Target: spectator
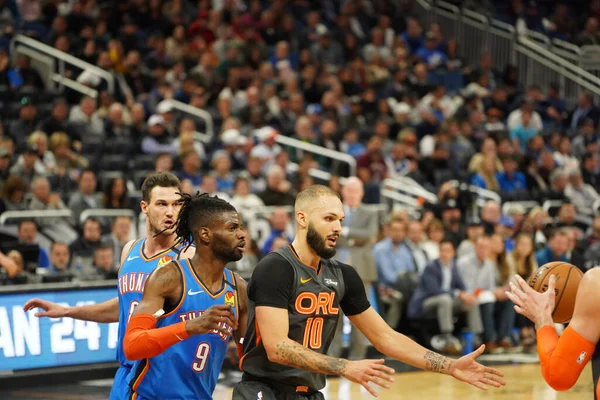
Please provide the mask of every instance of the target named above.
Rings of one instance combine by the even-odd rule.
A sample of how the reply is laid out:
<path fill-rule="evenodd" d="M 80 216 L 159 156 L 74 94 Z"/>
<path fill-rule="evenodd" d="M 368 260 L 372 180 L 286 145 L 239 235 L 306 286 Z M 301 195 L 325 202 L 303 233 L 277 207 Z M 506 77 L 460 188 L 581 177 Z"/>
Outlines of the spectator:
<path fill-rule="evenodd" d="M 550 262 L 557 261 L 567 262 L 567 254 L 569 243 L 569 239 L 567 233 L 562 230 L 558 230 L 551 233 L 548 239 L 548 244 L 543 249 L 536 251 L 536 260 L 538 265 L 542 266 Z"/>
<path fill-rule="evenodd" d="M 8 260 L 14 264 L 15 268 L 12 277 L 9 273 L 8 279 L 4 279 L 5 281 L 4 283 L 8 285 L 24 284 L 33 283 L 39 283 L 40 281 L 39 277 L 34 274 L 29 272 L 25 270 L 24 260 L 22 254 L 16 250 L 12 250 L 7 253 L 6 258 Z M 4 268 L 9 265 L 1 260 L 0 261 L 0 266 Z"/>
<path fill-rule="evenodd" d="M 50 133 L 59 132 L 65 132 L 68 136 L 75 150 L 80 151 L 82 147 L 81 140 L 82 142 L 82 137 L 78 129 L 76 129 L 68 122 L 69 106 L 66 100 L 60 97 L 53 102 L 51 116 L 40 124 L 40 129 L 44 132 Z"/>
<path fill-rule="evenodd" d="M 495 232 L 497 224 L 500 222 L 501 215 L 501 211 L 500 204 L 493 200 L 488 200 L 485 204 L 481 212 L 481 220 L 486 234 L 489 235 Z"/>
<path fill-rule="evenodd" d="M 132 240 L 131 229 L 132 225 L 132 221 L 131 217 L 125 216 L 118 216 L 113 219 L 111 227 L 111 233 L 103 237 L 102 240 L 104 243 L 112 245 L 114 257 L 114 266 L 120 266 L 121 262 L 121 255 L 124 247 L 128 241 Z"/>
<path fill-rule="evenodd" d="M 596 133 L 596 126 L 594 121 L 590 118 L 585 118 L 577 129 L 579 134 L 573 138 L 572 147 L 572 152 L 573 156 L 579 159 L 586 153 L 586 148 L 589 143 L 595 143 L 598 141 L 598 137 Z"/>
<path fill-rule="evenodd" d="M 479 238 L 484 236 L 485 232 L 483 225 L 479 219 L 472 219 L 468 222 L 466 232 L 466 238 L 460 244 L 456 252 L 457 258 L 461 258 L 475 253 L 475 243 Z"/>
<path fill-rule="evenodd" d="M 494 191 L 498 191 L 500 187 L 497 178 L 498 174 L 495 167 L 495 159 L 491 158 L 487 158 L 481 162 L 479 169 L 475 175 L 471 179 L 471 184 L 480 188 Z"/>
<path fill-rule="evenodd" d="M 26 138 L 33 132 L 34 132 L 39 122 L 37 116 L 37 108 L 30 97 L 24 97 L 20 99 L 21 106 L 18 115 L 18 119 L 11 121 L 8 125 L 8 133 L 15 141 L 16 146 L 20 149 L 26 146 Z"/>
<path fill-rule="evenodd" d="M 589 92 L 581 92 L 578 97 L 578 104 L 571 114 L 569 126 L 574 133 L 584 123 L 591 123 L 595 127 L 597 127 L 600 120 L 600 109 L 593 104 L 593 95 Z"/>
<path fill-rule="evenodd" d="M 132 129 L 131 125 L 127 123 L 124 117 L 124 108 L 122 104 L 118 103 L 113 103 L 108 109 L 108 113 L 106 119 L 103 124 L 104 131 L 103 135 L 108 138 L 132 138 L 137 136 L 135 129 Z M 132 115 L 134 112 L 132 107 L 132 109 Z"/>
<path fill-rule="evenodd" d="M 485 159 L 491 158 L 495 160 L 496 171 L 502 171 L 502 165 L 497 155 L 497 149 L 496 142 L 491 138 L 486 138 L 483 142 L 481 147 L 481 151 L 472 157 L 469 163 L 468 170 L 471 172 L 475 172 L 479 171 L 482 163 Z"/>
<path fill-rule="evenodd" d="M 116 177 L 108 181 L 104 189 L 103 198 L 103 208 L 112 209 L 124 209 L 128 208 L 128 204 L 127 189 L 125 181 L 122 177 Z"/>
<path fill-rule="evenodd" d="M 267 188 L 258 195 L 266 206 L 287 205 L 293 205 L 295 196 L 291 191 L 291 183 L 285 179 L 285 174 L 282 168 L 277 165 L 273 165 L 269 170 L 267 177 Z"/>
<path fill-rule="evenodd" d="M 238 177 L 235 182 L 234 189 L 234 194 L 231 200 L 236 209 L 243 216 L 249 215 L 254 212 L 257 208 L 265 206 L 263 202 L 256 194 L 250 192 L 250 184 L 248 179 L 244 177 Z"/>
<path fill-rule="evenodd" d="M 407 272 L 418 272 L 417 268 L 410 249 L 405 242 L 406 234 L 406 225 L 403 221 L 393 220 L 388 224 L 386 238 L 376 244 L 373 248 L 373 256 L 379 277 L 378 282 L 389 288 L 396 288 L 400 278 Z"/>
<path fill-rule="evenodd" d="M 387 168 L 382 150 L 383 142 L 381 138 L 377 136 L 372 136 L 369 140 L 367 146 L 367 151 L 357 159 L 357 166 L 358 170 L 357 175 L 363 182 L 374 182 L 378 183 L 387 177 Z"/>
<path fill-rule="evenodd" d="M 527 144 L 532 137 L 536 136 L 540 132 L 539 128 L 533 125 L 531 120 L 532 116 L 532 112 L 529 110 L 521 112 L 520 120 L 518 120 L 510 130 L 510 137 L 513 143 L 514 151 L 519 154 L 525 153 L 527 149 Z"/>
<path fill-rule="evenodd" d="M 490 239 L 487 237 L 480 237 L 475 244 L 475 253 L 471 255 L 458 259 L 457 266 L 460 276 L 464 283 L 466 292 L 476 294 L 483 324 L 483 341 L 486 345 L 486 352 L 496 352 L 498 348 L 496 343 L 497 339 L 497 333 L 495 328 L 493 319 L 496 283 L 496 269 L 493 263 L 489 260 L 490 252 Z"/>
<path fill-rule="evenodd" d="M 217 186 L 219 191 L 229 193 L 233 192 L 234 185 L 235 181 L 235 177 L 231 172 L 231 168 L 232 164 L 230 155 L 224 150 L 219 150 L 214 153 L 212 159 L 211 163 L 214 175 L 217 181 Z"/>
<path fill-rule="evenodd" d="M 57 174 L 60 174 L 60 171 L 69 171 L 73 169 L 81 169 L 89 167 L 89 162 L 86 158 L 71 150 L 71 142 L 68 135 L 63 132 L 56 132 L 51 135 L 49 142 L 49 148 L 56 160 L 56 164 Z"/>
<path fill-rule="evenodd" d="M 114 261 L 113 246 L 102 244 L 95 248 L 94 253 L 93 265 L 94 271 L 90 273 L 84 273 L 79 278 L 84 281 L 90 281 L 114 279 L 117 279 L 117 270 L 114 265 Z"/>
<path fill-rule="evenodd" d="M 43 131 L 35 131 L 28 137 L 28 145 L 32 147 L 37 147 L 39 158 L 34 167 L 35 170 L 45 174 L 49 174 L 55 172 L 56 168 L 56 160 L 54 154 L 48 150 L 48 136 Z M 18 163 L 23 163 L 24 161 L 22 156 L 18 159 Z"/>
<path fill-rule="evenodd" d="M 59 193 L 50 193 L 50 184 L 47 178 L 41 177 L 34 180 L 31 185 L 33 197 L 29 205 L 29 209 L 34 211 L 51 210 L 67 210 L 68 208 L 61 199 Z M 36 221 L 39 227 L 43 229 L 44 233 L 56 240 L 64 240 L 69 242 L 77 239 L 77 233 L 71 228 L 71 221 L 67 218 L 55 217 L 57 218 L 41 218 Z"/>
<path fill-rule="evenodd" d="M 579 34 L 577 41 L 580 46 L 591 45 L 600 45 L 600 32 L 598 28 L 598 21 L 597 17 L 591 17 L 586 20 L 584 31 Z"/>
<path fill-rule="evenodd" d="M 271 249 L 273 242 L 276 238 L 283 237 L 288 240 L 288 244 L 292 242 L 292 238 L 288 234 L 289 217 L 288 213 L 284 207 L 278 207 L 273 210 L 270 219 L 271 232 L 264 242 L 262 249 L 262 254 L 267 254 L 272 251 Z"/>
<path fill-rule="evenodd" d="M 102 229 L 100 221 L 92 217 L 90 217 L 84 221 L 82 228 L 82 236 L 78 239 L 70 244 L 69 248 L 73 259 L 78 257 L 85 258 L 89 258 L 93 257 L 95 249 L 99 247 L 101 243 L 101 237 Z"/>
<path fill-rule="evenodd" d="M 332 65 L 336 67 L 341 66 L 344 60 L 343 50 L 339 43 L 332 38 L 327 28 L 323 25 L 319 25 L 316 30 L 318 38 L 316 42 L 312 43 L 310 50 L 311 54 L 313 60 L 320 60 L 323 64 Z"/>
<path fill-rule="evenodd" d="M 409 249 L 417 272 L 421 275 L 429 262 L 427 254 L 421 245 L 424 243 L 423 228 L 421 222 L 415 220 L 408 223 L 407 230 L 407 236 L 405 240 L 405 244 Z"/>
<path fill-rule="evenodd" d="M 598 242 L 600 242 L 600 216 L 596 216 L 593 220 L 591 227 L 590 226 L 590 231 L 585 240 L 586 245 L 592 245 Z"/>
<path fill-rule="evenodd" d="M 500 190 L 506 193 L 521 192 L 527 192 L 527 183 L 525 175 L 521 172 L 517 170 L 518 164 L 516 157 L 512 156 L 505 156 L 501 158 L 503 170 L 504 171 L 496 172 L 496 178 Z"/>
<path fill-rule="evenodd" d="M 427 65 L 429 70 L 434 70 L 438 68 L 443 66 L 447 61 L 447 56 L 441 51 L 437 48 L 437 43 L 435 34 L 432 32 L 427 32 L 425 36 L 425 42 L 424 46 L 420 48 L 416 51 L 415 56 L 423 60 Z"/>
<path fill-rule="evenodd" d="M 101 204 L 95 194 L 97 183 L 95 174 L 91 169 L 81 171 L 78 184 L 79 190 L 72 195 L 68 204 L 68 208 L 72 210 L 76 223 L 79 223 L 79 218 L 83 210 L 100 208 Z"/>
<path fill-rule="evenodd" d="M 99 138 L 104 138 L 105 129 L 104 122 L 96 115 L 96 100 L 93 98 L 85 95 L 81 100 L 79 105 L 72 108 L 70 112 L 68 120 L 83 130 L 84 137 L 88 137 L 91 136 Z"/>
<path fill-rule="evenodd" d="M 21 211 L 27 209 L 27 203 L 25 196 L 29 189 L 27 182 L 22 178 L 18 176 L 9 176 L 4 185 L 2 198 L 0 198 L 0 214 L 6 211 Z"/>
<path fill-rule="evenodd" d="M 583 157 L 581 164 L 581 170 L 582 174 L 583 182 L 593 187 L 597 192 L 600 187 L 600 175 L 598 172 L 599 159 L 597 153 L 592 153 L 586 152 Z"/>
<path fill-rule="evenodd" d="M 10 166 L 11 156 L 8 150 L 4 149 L 5 148 L 0 148 L 0 193 L 2 193 L 4 185 L 10 175 Z"/>
<path fill-rule="evenodd" d="M 156 156 L 154 166 L 155 164 L 154 171 L 155 172 L 171 172 L 173 168 L 173 156 L 169 153 L 160 153 Z"/>
<path fill-rule="evenodd" d="M 567 184 L 565 189 L 564 194 L 576 208 L 580 214 L 588 215 L 592 215 L 596 212 L 595 207 L 600 198 L 600 196 L 592 186 L 584 183 L 579 169 L 572 169 L 569 173 L 569 184 Z"/>
<path fill-rule="evenodd" d="M 199 187 L 202 183 L 202 175 L 200 171 L 201 165 L 201 161 L 199 155 L 193 150 L 189 150 L 181 154 L 181 158 L 182 170 L 177 174 L 182 181 L 186 179 L 190 181 L 194 187 Z"/>
<path fill-rule="evenodd" d="M 571 143 L 570 138 L 564 136 L 560 138 L 558 149 L 554 153 L 554 158 L 558 166 L 562 168 L 572 169 L 579 168 L 579 160 L 571 155 Z"/>
<path fill-rule="evenodd" d="M 442 240 L 440 244 L 440 256 L 427 266 L 420 279 L 419 284 L 410 302 L 408 309 L 408 316 L 413 319 L 436 315 L 441 335 L 433 338 L 431 343 L 439 352 L 461 354 L 461 345 L 459 340 L 451 334 L 454 332 L 454 316 L 466 310 L 469 330 L 478 335 L 482 332 L 482 323 L 475 295 L 468 292 L 458 270 L 455 258 L 454 244 L 449 240 Z"/>
<path fill-rule="evenodd" d="M 69 248 L 67 244 L 63 242 L 53 242 L 50 248 L 50 264 L 49 273 L 52 275 L 68 276 L 72 276 L 70 269 L 70 255 Z"/>
<path fill-rule="evenodd" d="M 16 163 L 10 170 L 10 174 L 13 175 L 22 177 L 27 183 L 30 183 L 37 178 L 44 177 L 46 174 L 45 170 L 41 164 L 39 164 L 39 150 L 36 146 L 28 145 L 24 150 L 22 156 L 22 163 Z"/>
<path fill-rule="evenodd" d="M 568 248 L 566 254 L 567 262 L 578 267 L 584 274 L 587 271 L 585 261 L 584 249 L 582 249 L 579 239 L 582 235 L 581 231 L 578 229 L 567 229 L 568 241 Z"/>
<path fill-rule="evenodd" d="M 29 245 L 34 245 L 39 247 L 39 256 L 37 266 L 40 268 L 50 268 L 50 261 L 49 256 L 47 252 L 44 248 L 40 247 L 38 241 L 38 227 L 34 220 L 24 219 L 19 221 L 17 235 L 19 242 Z"/>
<path fill-rule="evenodd" d="M 160 115 L 155 114 L 150 117 L 148 121 L 147 135 L 142 139 L 141 146 L 141 151 L 147 154 L 168 153 L 175 155 L 177 154 L 178 149 L 165 129 L 165 119 Z"/>

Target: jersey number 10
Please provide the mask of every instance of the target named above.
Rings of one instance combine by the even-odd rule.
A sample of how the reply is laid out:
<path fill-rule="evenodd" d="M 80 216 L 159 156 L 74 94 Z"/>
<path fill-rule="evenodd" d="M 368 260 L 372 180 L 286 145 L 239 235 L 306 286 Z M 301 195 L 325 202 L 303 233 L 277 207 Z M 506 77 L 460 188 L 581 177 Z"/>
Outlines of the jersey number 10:
<path fill-rule="evenodd" d="M 322 344 L 322 340 L 323 324 L 324 322 L 322 317 L 318 317 L 314 318 L 307 318 L 305 332 L 303 340 L 303 346 L 309 348 L 313 349 L 317 349 L 321 348 Z"/>

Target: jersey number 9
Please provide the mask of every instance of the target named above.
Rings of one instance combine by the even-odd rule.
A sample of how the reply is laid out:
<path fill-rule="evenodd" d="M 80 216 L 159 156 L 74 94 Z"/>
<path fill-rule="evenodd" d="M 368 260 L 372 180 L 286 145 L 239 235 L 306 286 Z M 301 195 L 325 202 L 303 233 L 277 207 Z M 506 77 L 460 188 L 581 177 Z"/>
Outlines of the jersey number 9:
<path fill-rule="evenodd" d="M 206 365 L 210 350 L 210 344 L 205 342 L 198 344 L 195 357 L 196 359 L 192 365 L 192 369 L 196 372 L 202 372 Z"/>

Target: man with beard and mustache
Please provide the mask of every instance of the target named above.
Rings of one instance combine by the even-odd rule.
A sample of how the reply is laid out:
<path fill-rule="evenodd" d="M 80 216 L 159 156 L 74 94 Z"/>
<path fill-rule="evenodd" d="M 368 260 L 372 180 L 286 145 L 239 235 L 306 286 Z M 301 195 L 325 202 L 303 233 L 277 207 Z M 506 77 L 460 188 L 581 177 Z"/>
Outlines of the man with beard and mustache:
<path fill-rule="evenodd" d="M 206 194 L 182 195 L 182 205 L 176 225 L 176 235 L 184 249 L 195 243 L 196 253 L 191 259 L 174 261 L 156 269 L 148 278 L 142 300 L 132 313 L 123 342 L 124 353 L 129 360 L 137 360 L 128 377 L 131 399 L 211 399 L 227 351 L 229 339 L 233 335 L 238 343 L 245 333 L 247 317 L 246 282 L 224 266 L 230 262 L 240 261 L 244 253 L 245 237 L 240 216 L 232 205 L 221 199 Z"/>
<path fill-rule="evenodd" d="M 34 299 L 27 302 L 24 307 L 25 311 L 40 307 L 44 312 L 37 312 L 35 316 L 56 318 L 69 317 L 74 319 L 104 323 L 119 322 L 119 345 L 117 351 L 117 358 L 121 365 L 117 371 L 109 400 L 125 399 L 127 394 L 127 376 L 134 364 L 125 357 L 122 345 L 128 319 L 136 305 L 141 301 L 145 281 L 155 268 L 169 263 L 173 260 L 192 257 L 195 249 L 191 248 L 182 251 L 180 246 L 176 246 L 176 237 L 174 233 L 174 224 L 181 205 L 181 199 L 177 193 L 181 190 L 179 179 L 171 173 L 153 173 L 146 178 L 142 186 L 142 195 L 141 208 L 146 217 L 146 238 L 132 241 L 125 245 L 121 254 L 121 265 L 118 275 L 118 297 L 99 304 L 71 307 L 67 307 L 44 300 Z"/>
<path fill-rule="evenodd" d="M 326 375 L 338 375 L 360 384 L 372 395 L 378 395 L 369 382 L 387 389 L 394 380 L 391 375 L 394 371 L 384 365 L 384 359 L 351 361 L 326 355 L 336 330 L 341 309 L 351 321 L 383 354 L 426 370 L 448 374 L 484 390 L 487 385 L 498 387 L 504 384 L 499 371 L 479 365 L 474 359 L 483 352 L 485 346 L 457 360 L 447 358 L 426 349 L 389 327 L 368 302 L 360 277 L 353 267 L 331 259 L 336 253 L 336 243 L 341 233 L 345 214 L 342 202 L 333 190 L 326 186 L 314 185 L 301 192 L 296 198 L 295 209 L 297 233 L 292 244 L 269 254 L 259 262 L 248 285 L 248 325 L 240 367 L 244 373 L 241 382 L 234 388 L 233 400 L 255 400 L 296 399 L 319 400 L 325 397 L 318 391 L 324 387 Z"/>

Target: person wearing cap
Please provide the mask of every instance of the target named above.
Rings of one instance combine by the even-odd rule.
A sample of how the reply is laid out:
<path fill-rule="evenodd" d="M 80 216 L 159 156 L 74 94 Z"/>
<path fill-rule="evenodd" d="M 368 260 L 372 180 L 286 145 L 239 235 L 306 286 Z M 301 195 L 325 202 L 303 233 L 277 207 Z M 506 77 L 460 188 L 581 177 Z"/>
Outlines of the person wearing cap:
<path fill-rule="evenodd" d="M 504 156 L 500 158 L 503 166 L 503 171 L 496 172 L 496 177 L 500 190 L 506 193 L 509 193 L 517 191 L 527 191 L 527 183 L 525 175 L 521 172 L 517 170 L 518 166 L 517 160 L 515 156 Z"/>
<path fill-rule="evenodd" d="M 10 174 L 22 177 L 29 185 L 34 179 L 46 176 L 45 170 L 39 164 L 36 169 L 36 163 L 39 159 L 39 149 L 34 145 L 28 145 L 24 150 L 22 154 L 22 162 L 17 162 L 10 170 Z"/>
<path fill-rule="evenodd" d="M 148 120 L 147 135 L 142 139 L 141 146 L 142 153 L 148 154 L 169 153 L 174 155 L 178 155 L 178 149 L 175 143 L 171 139 L 171 138 L 165 130 L 164 126 L 165 120 L 161 115 L 153 114 Z"/>
<path fill-rule="evenodd" d="M 600 196 L 596 190 L 590 185 L 583 182 L 581 171 L 578 169 L 571 169 L 569 172 L 569 182 L 566 186 L 564 193 L 565 195 L 576 208 L 579 213 L 585 215 L 594 215 L 596 210 L 594 208 L 597 203 L 600 199 Z"/>
<path fill-rule="evenodd" d="M 18 119 L 10 122 L 6 133 L 15 140 L 17 148 L 22 148 L 26 146 L 26 139 L 36 128 L 39 122 L 37 115 L 37 108 L 30 97 L 23 97 L 20 101 L 21 106 L 19 107 Z"/>
<path fill-rule="evenodd" d="M 243 148 L 247 146 L 249 142 L 248 138 L 242 135 L 238 129 L 227 129 L 220 135 L 220 140 L 223 145 L 223 149 L 228 153 L 231 159 L 233 170 L 244 170 L 246 167 L 245 163 L 246 155 Z"/>
<path fill-rule="evenodd" d="M 172 101 L 168 100 L 163 100 L 157 105 L 156 109 L 156 113 L 162 117 L 164 121 L 163 126 L 166 132 L 171 136 L 175 134 L 176 130 L 176 121 L 174 117 Z"/>

